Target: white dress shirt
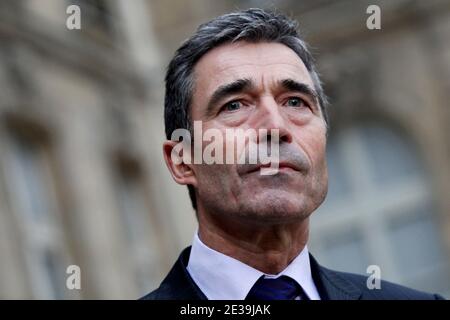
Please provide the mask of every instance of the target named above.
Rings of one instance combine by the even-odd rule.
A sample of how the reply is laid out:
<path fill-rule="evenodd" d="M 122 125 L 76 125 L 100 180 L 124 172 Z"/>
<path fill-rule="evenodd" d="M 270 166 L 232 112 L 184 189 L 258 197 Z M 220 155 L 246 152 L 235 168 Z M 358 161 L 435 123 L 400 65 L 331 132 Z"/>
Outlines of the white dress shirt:
<path fill-rule="evenodd" d="M 290 277 L 300 284 L 307 296 L 312 300 L 320 300 L 319 294 L 312 278 L 308 250 L 306 246 L 294 260 L 281 272 L 275 275 L 266 274 L 235 259 L 210 248 L 203 243 L 196 233 L 194 237 L 188 264 L 187 269 L 193 280 L 209 300 L 244 300 L 251 289 L 258 279 L 263 275 L 267 278 L 276 278 L 283 275 Z"/>

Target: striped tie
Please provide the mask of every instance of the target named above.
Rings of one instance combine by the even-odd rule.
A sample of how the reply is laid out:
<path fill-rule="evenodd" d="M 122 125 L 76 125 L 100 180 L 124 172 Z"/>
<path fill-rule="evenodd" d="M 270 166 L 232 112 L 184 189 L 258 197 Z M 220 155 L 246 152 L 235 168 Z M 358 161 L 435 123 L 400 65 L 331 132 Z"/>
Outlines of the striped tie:
<path fill-rule="evenodd" d="M 268 278 L 264 278 L 262 275 L 257 281 L 248 294 L 245 300 L 292 300 L 298 297 L 301 300 L 309 300 L 309 299 L 301 287 L 296 281 L 291 278 L 287 276 L 281 276 L 275 279 Z"/>

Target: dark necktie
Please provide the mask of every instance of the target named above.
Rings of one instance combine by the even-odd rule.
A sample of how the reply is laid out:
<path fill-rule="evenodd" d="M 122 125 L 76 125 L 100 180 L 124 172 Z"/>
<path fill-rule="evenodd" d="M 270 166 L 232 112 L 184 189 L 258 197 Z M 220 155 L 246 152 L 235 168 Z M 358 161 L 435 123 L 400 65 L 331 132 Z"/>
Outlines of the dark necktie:
<path fill-rule="evenodd" d="M 245 300 L 292 300 L 298 297 L 302 300 L 309 300 L 309 299 L 301 287 L 296 281 L 291 278 L 287 276 L 281 276 L 275 279 L 265 278 L 263 276 L 257 280 L 257 281 L 248 294 Z"/>

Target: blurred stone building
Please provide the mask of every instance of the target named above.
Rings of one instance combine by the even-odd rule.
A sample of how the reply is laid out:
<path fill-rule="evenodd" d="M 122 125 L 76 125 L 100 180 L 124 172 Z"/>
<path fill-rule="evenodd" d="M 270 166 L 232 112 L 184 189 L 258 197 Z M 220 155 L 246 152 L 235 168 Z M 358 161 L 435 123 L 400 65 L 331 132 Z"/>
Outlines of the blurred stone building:
<path fill-rule="evenodd" d="M 450 3 L 446 1 L 287 1 L 132 0 L 22 0 L 0 2 L 0 228 L 0 298 L 134 299 L 156 287 L 169 269 L 181 249 L 190 243 L 197 224 L 185 189 L 172 181 L 162 160 L 164 76 L 165 67 L 177 46 L 193 32 L 198 24 L 228 11 L 248 7 L 274 7 L 298 19 L 304 36 L 314 48 L 327 92 L 332 103 L 329 148 L 330 191 L 326 202 L 313 216 L 310 249 L 323 265 L 364 274 L 368 265 L 379 265 L 382 278 L 450 296 L 450 130 L 447 124 L 450 120 Z M 66 28 L 67 8 L 71 3 L 81 7 L 81 31 Z M 368 30 L 366 9 L 372 3 L 381 7 L 381 30 Z M 81 290 L 67 290 L 68 265 L 78 265 L 81 269 Z"/>

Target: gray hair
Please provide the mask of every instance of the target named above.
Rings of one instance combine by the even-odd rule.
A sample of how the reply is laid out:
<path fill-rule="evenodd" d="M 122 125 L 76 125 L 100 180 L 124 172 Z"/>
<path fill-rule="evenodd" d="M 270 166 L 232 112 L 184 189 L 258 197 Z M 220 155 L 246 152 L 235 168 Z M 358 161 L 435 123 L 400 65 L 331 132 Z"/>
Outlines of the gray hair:
<path fill-rule="evenodd" d="M 325 121 L 328 127 L 327 99 L 324 93 L 319 76 L 315 67 L 313 58 L 306 44 L 300 37 L 298 31 L 298 23 L 281 14 L 267 10 L 253 8 L 246 10 L 225 14 L 199 26 L 196 32 L 179 47 L 168 67 L 165 80 L 166 84 L 164 117 L 165 121 L 165 131 L 167 139 L 171 139 L 172 132 L 179 128 L 191 130 L 190 106 L 194 88 L 193 69 L 200 58 L 212 49 L 227 42 L 231 43 L 239 41 L 254 42 L 274 42 L 284 44 L 295 52 L 303 62 L 309 72 L 318 95 L 318 99 Z M 189 192 L 194 209 L 196 209 L 195 189 L 189 185 Z"/>

